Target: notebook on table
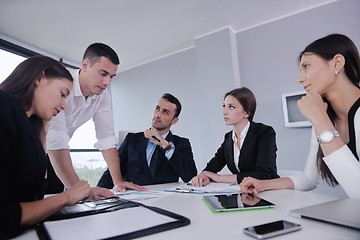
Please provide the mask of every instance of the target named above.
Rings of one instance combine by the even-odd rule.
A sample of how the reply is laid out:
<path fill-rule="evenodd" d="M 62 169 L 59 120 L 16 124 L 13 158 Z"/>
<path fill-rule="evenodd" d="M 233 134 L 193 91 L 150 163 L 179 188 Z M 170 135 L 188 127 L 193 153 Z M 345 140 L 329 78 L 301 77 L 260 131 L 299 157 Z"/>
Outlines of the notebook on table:
<path fill-rule="evenodd" d="M 332 201 L 310 206 L 293 210 L 290 213 L 295 216 L 307 218 L 326 222 L 357 229 L 360 229 L 360 199 L 340 199 L 338 200 Z"/>

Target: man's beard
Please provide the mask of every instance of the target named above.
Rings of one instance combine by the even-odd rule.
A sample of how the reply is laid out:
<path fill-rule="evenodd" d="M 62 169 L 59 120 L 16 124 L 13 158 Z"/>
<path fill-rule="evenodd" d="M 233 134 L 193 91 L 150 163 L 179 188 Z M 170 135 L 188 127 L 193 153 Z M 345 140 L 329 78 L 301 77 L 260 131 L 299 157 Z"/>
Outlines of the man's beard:
<path fill-rule="evenodd" d="M 170 127 L 171 125 L 171 124 L 167 126 L 154 126 L 152 123 L 152 127 L 158 131 L 161 131 L 166 129 Z"/>
<path fill-rule="evenodd" d="M 153 128 L 159 131 L 161 131 L 167 128 L 165 127 L 154 127 L 153 125 Z"/>

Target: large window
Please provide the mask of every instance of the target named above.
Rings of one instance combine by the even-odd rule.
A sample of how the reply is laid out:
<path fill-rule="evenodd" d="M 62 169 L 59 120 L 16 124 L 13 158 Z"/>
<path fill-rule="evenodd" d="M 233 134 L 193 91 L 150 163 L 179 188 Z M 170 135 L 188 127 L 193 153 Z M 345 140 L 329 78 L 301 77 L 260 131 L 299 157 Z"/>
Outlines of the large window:
<path fill-rule="evenodd" d="M 71 155 L 74 168 L 80 178 L 88 181 L 91 186 L 95 186 L 102 174 L 107 168 L 107 164 L 103 158 L 102 153 L 97 150 L 93 146 L 97 140 L 95 136 L 95 129 L 93 121 L 91 119 L 76 130 L 74 134 L 69 143 L 71 150 Z"/>
<path fill-rule="evenodd" d="M 0 83 L 6 78 L 9 76 L 9 75 L 19 63 L 26 59 L 26 58 L 12 53 L 4 50 L 0 49 L 0 70 L 1 68 L 0 75 Z"/>
<path fill-rule="evenodd" d="M 69 144 L 71 149 L 70 153 L 73 161 L 74 168 L 80 178 L 89 181 L 90 186 L 95 186 L 101 175 L 105 170 L 107 166 L 100 152 L 93 147 L 94 144 L 97 140 L 95 136 L 95 129 L 92 120 L 90 120 L 80 127 L 74 134 Z M 26 59 L 26 58 L 36 54 L 36 53 L 7 42 L 0 39 L 0 83 L 11 73 L 18 64 Z"/>

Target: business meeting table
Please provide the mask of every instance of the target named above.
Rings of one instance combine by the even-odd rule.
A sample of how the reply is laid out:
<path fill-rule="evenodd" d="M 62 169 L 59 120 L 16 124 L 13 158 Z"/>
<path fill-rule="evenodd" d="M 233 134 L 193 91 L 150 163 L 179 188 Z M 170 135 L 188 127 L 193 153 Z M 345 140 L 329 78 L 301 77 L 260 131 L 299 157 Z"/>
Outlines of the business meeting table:
<path fill-rule="evenodd" d="M 142 198 L 138 198 L 138 201 L 144 204 L 161 208 L 184 216 L 190 219 L 191 223 L 186 226 L 150 235 L 138 238 L 136 239 L 157 240 L 162 239 L 175 240 L 179 239 L 184 240 L 197 239 L 218 240 L 231 239 L 236 240 L 245 239 L 256 239 L 243 232 L 243 228 L 279 220 L 286 220 L 301 224 L 302 229 L 298 231 L 270 238 L 275 240 L 288 239 L 296 240 L 317 239 L 349 240 L 354 239 L 360 239 L 360 230 L 358 230 L 329 223 L 297 217 L 290 214 L 291 210 L 330 201 L 338 199 L 337 197 L 311 192 L 306 192 L 290 190 L 278 190 L 262 192 L 258 196 L 275 204 L 275 208 L 256 210 L 217 213 L 213 213 L 203 201 L 203 194 L 168 192 L 164 192 L 165 189 L 172 189 L 178 186 L 183 186 L 185 183 L 173 183 L 169 184 L 164 184 L 147 186 L 149 192 L 142 193 Z M 29 231 L 15 239 L 38 239 L 36 233 Z M 117 224 L 121 228 L 121 221 Z"/>

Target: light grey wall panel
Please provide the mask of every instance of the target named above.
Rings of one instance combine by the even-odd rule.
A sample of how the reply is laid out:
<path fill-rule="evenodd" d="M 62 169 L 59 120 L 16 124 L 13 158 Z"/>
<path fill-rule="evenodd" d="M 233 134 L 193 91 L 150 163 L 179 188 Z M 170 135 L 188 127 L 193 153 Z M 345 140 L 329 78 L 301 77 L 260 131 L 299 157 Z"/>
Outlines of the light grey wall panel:
<path fill-rule="evenodd" d="M 198 117 L 202 119 L 198 129 L 201 138 L 200 147 L 202 154 L 201 159 L 197 159 L 201 170 L 205 167 L 207 162 L 213 157 L 216 151 L 222 143 L 224 134 L 231 129 L 224 124 L 223 117 L 223 109 L 222 107 L 224 94 L 235 87 L 240 86 L 238 70 L 238 66 L 234 66 L 233 56 L 237 54 L 233 50 L 235 46 L 236 42 L 232 41 L 235 34 L 227 28 L 196 39 L 195 44 L 198 89 L 199 89 L 197 101 L 200 105 Z M 223 170 L 227 173 L 227 168 Z"/>
<path fill-rule="evenodd" d="M 180 121 L 174 127 L 174 131 L 189 122 L 191 123 L 191 119 L 182 117 L 192 115 L 193 108 L 191 99 L 188 97 L 192 95 L 191 85 L 196 81 L 195 77 L 196 75 L 193 49 L 188 50 L 141 66 L 118 74 L 113 81 L 112 86 L 112 93 L 114 113 L 116 131 L 125 129 L 136 130 L 143 130 L 151 126 L 151 122 L 152 112 L 158 100 L 164 92 L 168 92 L 176 96 L 182 102 L 183 108 L 180 117 Z"/>

